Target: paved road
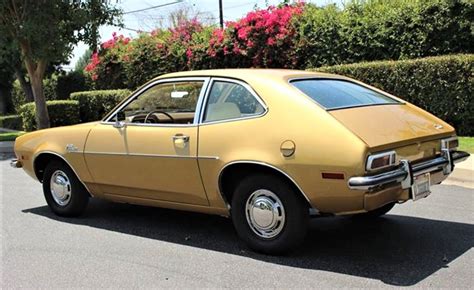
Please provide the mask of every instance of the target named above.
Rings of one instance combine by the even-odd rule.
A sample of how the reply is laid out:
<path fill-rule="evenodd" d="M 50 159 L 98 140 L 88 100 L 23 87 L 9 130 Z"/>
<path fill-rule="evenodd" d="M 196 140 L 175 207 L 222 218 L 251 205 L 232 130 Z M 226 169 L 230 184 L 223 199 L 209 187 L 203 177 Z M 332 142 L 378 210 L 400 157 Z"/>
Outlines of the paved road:
<path fill-rule="evenodd" d="M 48 209 L 42 195 L 40 184 L 30 178 L 21 170 L 10 169 L 6 161 L 0 161 L 1 193 L 1 265 L 0 288 L 35 287 L 47 288 L 80 287 L 265 287 L 293 288 L 415 286 L 474 288 L 474 191 L 470 189 L 454 186 L 436 186 L 428 199 L 395 207 L 391 214 L 374 222 L 363 222 L 348 218 L 321 218 L 312 220 L 310 233 L 304 245 L 292 256 L 278 257 L 260 255 L 247 250 L 237 238 L 230 220 L 220 217 L 120 204 L 114 204 L 94 199 L 83 218 L 67 219 L 56 217 Z"/>

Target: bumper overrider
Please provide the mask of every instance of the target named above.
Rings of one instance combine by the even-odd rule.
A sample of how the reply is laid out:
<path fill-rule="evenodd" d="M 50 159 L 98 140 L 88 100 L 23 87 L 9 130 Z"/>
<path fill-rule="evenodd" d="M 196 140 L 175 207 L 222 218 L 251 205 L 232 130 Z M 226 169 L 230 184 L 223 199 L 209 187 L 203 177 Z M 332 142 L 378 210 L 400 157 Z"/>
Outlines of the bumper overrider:
<path fill-rule="evenodd" d="M 412 163 L 406 160 L 401 160 L 399 165 L 396 169 L 375 175 L 352 177 L 348 180 L 348 185 L 350 189 L 367 191 L 371 191 L 392 184 L 400 184 L 403 189 L 410 189 L 413 185 L 414 177 L 427 173 L 434 173 L 442 170 L 445 175 L 449 175 L 454 168 L 454 164 L 466 160 L 470 155 L 469 153 L 462 151 L 450 151 L 447 149 L 442 149 L 442 154 L 439 156 L 429 160 L 417 163 Z"/>
<path fill-rule="evenodd" d="M 22 168 L 22 164 L 21 161 L 20 161 L 17 159 L 12 159 L 10 162 L 10 166 L 14 168 Z"/>

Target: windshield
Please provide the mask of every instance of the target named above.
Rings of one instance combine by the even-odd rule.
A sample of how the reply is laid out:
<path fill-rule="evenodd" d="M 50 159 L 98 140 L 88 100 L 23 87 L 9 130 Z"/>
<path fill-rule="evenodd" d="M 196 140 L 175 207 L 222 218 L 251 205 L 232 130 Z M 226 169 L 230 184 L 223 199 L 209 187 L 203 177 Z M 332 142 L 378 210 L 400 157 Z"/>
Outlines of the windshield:
<path fill-rule="evenodd" d="M 362 86 L 345 80 L 325 79 L 303 79 L 290 82 L 293 85 L 319 104 L 328 110 L 335 109 L 341 109 L 343 108 L 387 104 L 399 104 L 400 102 L 387 96 Z"/>

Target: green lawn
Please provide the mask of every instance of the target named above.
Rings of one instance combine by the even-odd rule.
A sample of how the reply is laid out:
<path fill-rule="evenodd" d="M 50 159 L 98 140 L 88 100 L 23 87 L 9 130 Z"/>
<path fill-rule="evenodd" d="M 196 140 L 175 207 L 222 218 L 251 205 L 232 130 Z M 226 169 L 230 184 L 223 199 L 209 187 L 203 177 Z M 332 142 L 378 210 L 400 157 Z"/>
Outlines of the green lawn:
<path fill-rule="evenodd" d="M 459 137 L 459 150 L 466 151 L 470 153 L 474 153 L 474 137 Z"/>
<path fill-rule="evenodd" d="M 14 141 L 16 138 L 25 133 L 26 132 L 20 131 L 16 132 L 14 132 L 0 133 L 0 141 Z"/>

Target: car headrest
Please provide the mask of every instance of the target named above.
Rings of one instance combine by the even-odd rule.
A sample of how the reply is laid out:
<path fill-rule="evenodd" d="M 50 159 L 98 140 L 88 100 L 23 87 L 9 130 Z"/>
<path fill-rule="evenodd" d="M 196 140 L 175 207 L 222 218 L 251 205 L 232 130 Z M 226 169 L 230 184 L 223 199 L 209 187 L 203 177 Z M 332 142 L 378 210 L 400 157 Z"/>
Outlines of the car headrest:
<path fill-rule="evenodd" d="M 230 119 L 237 118 L 241 117 L 241 113 L 239 107 L 234 103 L 225 102 L 223 103 L 218 103 L 210 104 L 206 112 L 205 121 L 214 121 L 226 119 Z"/>

